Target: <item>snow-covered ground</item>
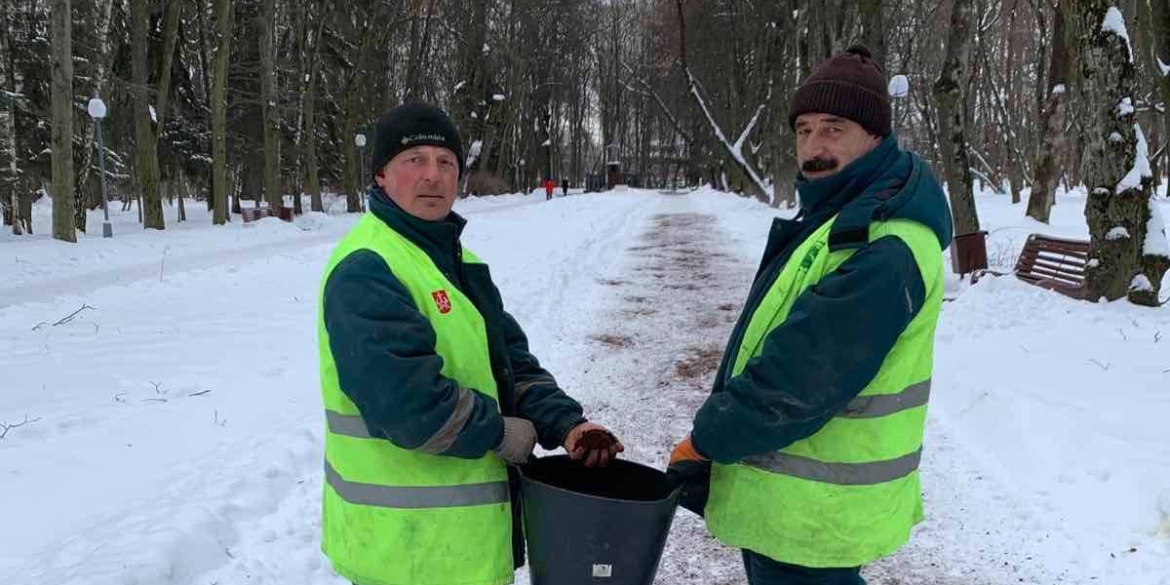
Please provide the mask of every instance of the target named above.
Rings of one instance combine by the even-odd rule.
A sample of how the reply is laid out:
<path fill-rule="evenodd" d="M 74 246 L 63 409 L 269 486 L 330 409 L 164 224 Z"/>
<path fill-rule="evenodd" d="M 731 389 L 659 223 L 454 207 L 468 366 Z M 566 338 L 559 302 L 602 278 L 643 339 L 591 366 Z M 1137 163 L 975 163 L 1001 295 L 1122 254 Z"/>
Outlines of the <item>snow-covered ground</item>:
<path fill-rule="evenodd" d="M 0 237 L 0 423 L 15 424 L 0 443 L 0 583 L 125 584 L 342 584 L 318 551 L 322 418 L 317 380 L 316 299 L 321 269 L 333 244 L 356 219 L 342 214 L 310 214 L 289 225 L 274 219 L 212 228 L 203 207 L 188 202 L 189 223 L 143 233 L 131 214 L 114 213 L 115 239 L 100 239 L 101 214 L 90 215 L 91 234 L 75 246 L 50 241 L 47 203 L 36 206 L 34 238 Z M 1051 584 L 1170 585 L 1170 310 L 1072 301 L 1004 276 L 970 285 L 951 278 L 939 332 L 924 474 L 928 518 L 906 549 L 866 570 L 874 584 Z M 635 190 L 561 198 L 546 203 L 543 192 L 460 201 L 456 208 L 470 219 L 465 242 L 489 263 L 509 309 L 527 329 L 534 352 L 593 416 L 622 434 L 632 459 L 659 467 L 703 396 L 732 320 L 741 306 L 774 211 L 754 201 L 705 190 L 682 196 Z M 1034 223 L 1003 196 L 984 195 L 978 201 L 992 264 L 1008 272 L 1027 234 L 1034 231 L 1084 238 L 1083 194 L 1061 194 L 1050 226 Z M 695 517 L 679 511 L 658 583 L 743 583 L 736 556 L 707 537 Z"/>

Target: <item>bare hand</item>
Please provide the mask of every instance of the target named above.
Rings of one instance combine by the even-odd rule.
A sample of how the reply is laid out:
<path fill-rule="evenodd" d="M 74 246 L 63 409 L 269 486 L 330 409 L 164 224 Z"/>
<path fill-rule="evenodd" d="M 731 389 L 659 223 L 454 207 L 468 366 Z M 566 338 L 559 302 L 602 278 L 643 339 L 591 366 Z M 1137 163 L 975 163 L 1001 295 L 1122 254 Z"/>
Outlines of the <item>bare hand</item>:
<path fill-rule="evenodd" d="M 587 467 L 604 467 L 616 458 L 617 453 L 624 452 L 624 446 L 616 436 L 603 426 L 595 423 L 586 422 L 574 427 L 566 437 L 564 445 L 567 452 L 573 460 L 580 461 Z"/>

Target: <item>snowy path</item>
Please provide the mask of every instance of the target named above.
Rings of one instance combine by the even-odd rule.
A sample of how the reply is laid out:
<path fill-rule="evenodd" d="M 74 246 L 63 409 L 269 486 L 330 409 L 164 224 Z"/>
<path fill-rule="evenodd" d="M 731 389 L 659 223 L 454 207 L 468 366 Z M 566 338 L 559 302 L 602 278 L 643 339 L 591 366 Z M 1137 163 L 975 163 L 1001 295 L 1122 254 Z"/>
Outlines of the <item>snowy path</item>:
<path fill-rule="evenodd" d="M 0 298 L 0 372 L 16 385 L 0 390 L 0 423 L 37 418 L 0 441 L 0 517 L 13 529 L 0 531 L 0 583 L 343 585 L 318 552 L 321 422 L 316 366 L 315 305 L 321 266 L 349 220 L 325 218 L 309 232 L 276 223 L 229 234 L 210 232 L 164 240 L 147 235 L 120 257 L 122 281 L 80 279 L 83 263 L 22 275 L 43 294 Z M 923 474 L 928 517 L 906 549 L 866 570 L 871 585 L 940 585 L 1063 584 L 1170 585 L 1170 432 L 1164 430 L 1166 347 L 1158 344 L 1159 325 L 1170 336 L 1170 313 L 1142 313 L 1128 306 L 1076 304 L 1005 278 L 955 290 L 960 299 L 944 306 Z M 535 353 L 593 416 L 622 434 L 633 460 L 660 467 L 702 401 L 746 292 L 773 213 L 755 203 L 725 195 L 663 196 L 653 192 L 631 191 L 554 199 L 516 197 L 469 203 L 466 243 L 490 264 L 509 311 L 524 325 Z M 738 555 L 709 538 L 695 516 L 680 510 L 659 572 L 659 585 L 743 585 Z M 0 251 L 37 257 L 40 244 L 2 243 Z M 83 302 L 94 308 L 59 326 L 47 325 L 76 310 Z M 155 260 L 171 245 L 162 281 Z M 79 245 L 79 259 L 94 251 Z"/>
<path fill-rule="evenodd" d="M 199 575 L 227 563 L 223 571 L 256 574 L 268 560 L 283 576 L 274 582 L 327 583 L 328 569 L 318 566 L 315 504 L 320 490 L 320 408 L 316 369 L 316 296 L 321 270 L 332 243 L 276 252 L 249 262 L 183 272 L 90 291 L 84 295 L 0 308 L 0 371 L 17 384 L 0 393 L 0 422 L 19 422 L 27 415 L 36 421 L 12 430 L 0 444 L 0 494 L 5 522 L 21 527 L 0 534 L 0 583 L 189 583 Z M 594 279 L 621 250 L 612 243 L 623 241 L 645 212 L 645 195 L 633 194 L 558 199 L 541 206 L 519 205 L 503 213 L 472 214 L 466 242 L 493 266 L 514 315 L 531 326 L 533 342 L 558 351 L 541 353 L 548 362 L 570 361 L 576 350 L 571 340 L 558 345 L 564 315 L 590 315 L 576 304 L 589 301 Z M 286 534 L 261 530 L 265 522 L 290 527 L 305 535 L 291 558 L 286 552 L 266 558 L 233 552 L 257 539 L 274 541 Z M 83 302 L 95 308 L 60 326 L 33 327 L 42 321 L 53 322 L 77 309 Z"/>

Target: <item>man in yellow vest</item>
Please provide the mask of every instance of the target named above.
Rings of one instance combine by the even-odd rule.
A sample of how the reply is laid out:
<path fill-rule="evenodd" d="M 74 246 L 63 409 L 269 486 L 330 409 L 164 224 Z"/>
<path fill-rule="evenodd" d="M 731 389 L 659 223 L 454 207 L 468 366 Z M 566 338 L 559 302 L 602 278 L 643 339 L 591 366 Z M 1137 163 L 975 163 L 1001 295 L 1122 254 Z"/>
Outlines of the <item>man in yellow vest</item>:
<path fill-rule="evenodd" d="M 548 450 L 562 447 L 587 466 L 605 465 L 624 448 L 604 427 L 585 421 L 580 404 L 565 394 L 529 351 L 523 330 L 505 309 L 486 265 L 459 243 L 465 220 L 451 211 L 464 165 L 459 133 L 442 109 L 414 102 L 394 109 L 378 120 L 373 156 L 374 182 L 367 193 L 370 209 L 338 246 L 328 263 L 322 285 L 319 324 L 321 379 L 327 424 L 322 547 L 338 573 L 359 585 L 502 585 L 513 582 L 514 569 L 524 564 L 515 470 L 507 465 L 527 462 L 537 441 Z"/>
<path fill-rule="evenodd" d="M 934 337 L 943 291 L 942 251 L 952 239 L 951 215 L 941 187 L 921 158 L 900 148 L 893 133 L 885 75 L 866 47 L 854 46 L 823 63 L 796 91 L 788 120 L 796 135 L 800 212 L 794 220 L 775 220 L 747 302 L 725 351 L 712 392 L 695 417 L 692 433 L 673 450 L 670 472 L 686 480 L 687 507 L 704 514 L 709 531 L 723 543 L 741 549 L 750 585 L 863 585 L 860 567 L 901 547 L 923 515 L 918 473 L 932 370 Z"/>

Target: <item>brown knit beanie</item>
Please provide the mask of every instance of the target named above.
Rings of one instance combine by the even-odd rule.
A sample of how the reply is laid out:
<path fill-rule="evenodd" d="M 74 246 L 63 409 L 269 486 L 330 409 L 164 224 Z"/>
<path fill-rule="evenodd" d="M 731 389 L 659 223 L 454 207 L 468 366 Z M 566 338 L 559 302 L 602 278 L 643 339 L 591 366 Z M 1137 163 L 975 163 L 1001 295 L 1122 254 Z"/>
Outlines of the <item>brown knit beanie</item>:
<path fill-rule="evenodd" d="M 885 73 L 879 64 L 874 60 L 869 49 L 861 45 L 853 45 L 820 65 L 798 88 L 794 96 L 789 118 L 789 127 L 794 129 L 797 116 L 811 112 L 837 115 L 856 122 L 872 134 L 885 138 L 891 131 L 891 110 Z"/>

